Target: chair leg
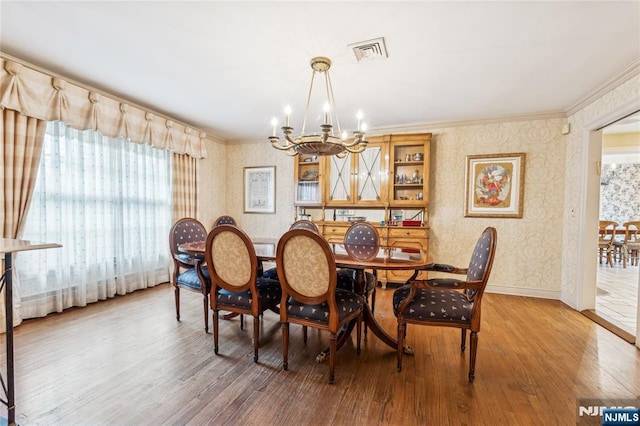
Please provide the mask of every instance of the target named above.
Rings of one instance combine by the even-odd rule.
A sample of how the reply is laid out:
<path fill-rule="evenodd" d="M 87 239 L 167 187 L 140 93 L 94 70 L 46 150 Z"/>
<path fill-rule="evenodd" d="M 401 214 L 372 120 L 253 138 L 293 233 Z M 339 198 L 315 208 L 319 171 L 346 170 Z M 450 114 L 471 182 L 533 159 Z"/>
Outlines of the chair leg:
<path fill-rule="evenodd" d="M 362 324 L 362 314 L 360 314 L 357 318 L 357 354 L 359 355 L 361 352 L 361 344 Z"/>
<path fill-rule="evenodd" d="M 463 353 L 466 347 L 466 329 L 462 328 L 461 331 L 461 350 Z"/>
<path fill-rule="evenodd" d="M 218 344 L 219 322 L 219 311 L 214 309 L 213 314 L 213 322 L 214 352 L 217 356 L 218 352 Z"/>
<path fill-rule="evenodd" d="M 283 342 L 283 370 L 288 370 L 288 357 L 289 335 L 289 323 L 282 323 L 281 327 Z"/>
<path fill-rule="evenodd" d="M 402 360 L 406 327 L 405 323 L 399 321 L 397 328 L 397 370 L 399 373 L 402 369 Z"/>
<path fill-rule="evenodd" d="M 330 333 L 330 342 L 329 365 L 329 384 L 333 384 L 335 375 L 335 360 L 337 348 L 337 334 L 333 333 Z"/>
<path fill-rule="evenodd" d="M 240 314 L 240 329 L 243 330 L 244 330 L 244 318 L 243 314 Z"/>
<path fill-rule="evenodd" d="M 470 355 L 469 378 L 469 382 L 473 382 L 475 377 L 475 367 L 477 348 L 478 340 L 477 331 L 471 331 L 470 336 L 471 348 Z"/>
<path fill-rule="evenodd" d="M 205 333 L 208 333 L 209 329 L 209 318 L 208 314 L 209 308 L 209 303 L 208 295 L 203 295 L 204 316 L 205 329 Z"/>
<path fill-rule="evenodd" d="M 308 333 L 307 326 L 303 326 L 303 341 L 305 345 L 307 342 Z"/>
<path fill-rule="evenodd" d="M 259 340 L 259 324 L 260 320 L 258 315 L 254 317 L 253 325 L 254 325 L 253 329 L 254 351 L 254 362 L 258 362 Z"/>
<path fill-rule="evenodd" d="M 175 289 L 174 292 L 175 298 L 176 318 L 179 322 L 180 320 L 180 290 L 178 286 L 176 285 L 174 285 Z"/>

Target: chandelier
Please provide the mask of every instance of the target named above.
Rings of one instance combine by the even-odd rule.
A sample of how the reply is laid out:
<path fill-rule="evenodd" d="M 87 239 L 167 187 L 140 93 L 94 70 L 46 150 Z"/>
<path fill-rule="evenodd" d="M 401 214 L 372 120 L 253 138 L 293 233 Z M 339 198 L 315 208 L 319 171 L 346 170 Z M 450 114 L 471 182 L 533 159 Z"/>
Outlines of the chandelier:
<path fill-rule="evenodd" d="M 341 131 L 335 105 L 335 101 L 329 73 L 331 62 L 329 58 L 323 57 L 314 57 L 310 62 L 312 70 L 311 82 L 301 132 L 296 138 L 292 136 L 294 128 L 290 126 L 290 118 L 291 110 L 288 106 L 285 110 L 285 125 L 281 128 L 285 138 L 285 144 L 281 145 L 276 134 L 277 119 L 272 119 L 273 133 L 269 138 L 273 147 L 283 151 L 292 156 L 303 154 L 326 156 L 335 155 L 342 159 L 349 153 L 358 153 L 364 151 L 368 143 L 365 139 L 366 124 L 362 122 L 362 113 L 358 111 L 357 120 L 358 118 L 357 130 L 353 132 L 353 138 L 349 140 L 346 132 Z M 320 126 L 320 133 L 305 134 L 305 128 L 316 74 L 324 74 L 327 97 L 327 101 L 324 106 L 324 122 Z M 333 124 L 334 116 L 337 130 L 335 130 Z"/>

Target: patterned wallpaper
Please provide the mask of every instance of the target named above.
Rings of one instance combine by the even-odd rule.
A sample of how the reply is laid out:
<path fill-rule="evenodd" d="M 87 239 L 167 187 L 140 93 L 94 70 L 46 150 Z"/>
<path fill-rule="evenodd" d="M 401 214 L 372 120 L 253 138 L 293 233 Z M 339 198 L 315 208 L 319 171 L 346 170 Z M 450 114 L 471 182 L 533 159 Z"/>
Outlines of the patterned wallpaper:
<path fill-rule="evenodd" d="M 581 195 L 586 166 L 580 159 L 586 156 L 584 142 L 585 128 L 597 118 L 618 110 L 620 106 L 640 101 L 640 75 L 637 75 L 568 118 L 573 128 L 567 137 L 560 133 L 566 119 L 551 119 L 441 128 L 412 128 L 412 132 L 433 132 L 430 198 L 430 250 L 437 261 L 466 266 L 476 240 L 486 226 L 496 226 L 498 236 L 497 254 L 489 284 L 490 291 L 561 299 L 571 306 L 576 306 L 577 270 L 579 251 L 575 250 L 582 230 L 579 218 L 582 214 Z M 201 185 L 199 192 L 199 216 L 208 226 L 219 215 L 225 213 L 233 216 L 250 236 L 276 238 L 287 230 L 293 219 L 293 160 L 285 154 L 276 151 L 265 141 L 220 147 L 203 161 L 198 173 L 211 183 Z M 523 219 L 464 218 L 464 179 L 466 155 L 526 152 Z M 243 167 L 276 165 L 276 214 L 243 214 Z"/>
<path fill-rule="evenodd" d="M 435 129 L 422 129 L 415 132 L 428 131 L 433 132 L 430 213 L 430 250 L 438 261 L 466 267 L 477 239 L 486 226 L 496 226 L 498 234 L 497 254 L 489 284 L 494 291 L 518 293 L 527 288 L 526 294 L 559 298 L 561 269 L 560 258 L 561 234 L 548 229 L 561 229 L 564 176 L 563 167 L 565 162 L 564 137 L 561 133 L 564 119 L 554 119 Z M 268 143 L 260 142 L 227 146 L 225 182 L 227 206 L 226 212 L 236 218 L 243 229 L 252 236 L 276 238 L 287 230 L 293 219 L 293 159 L 273 149 Z M 519 219 L 464 218 L 464 179 L 466 155 L 503 153 L 526 152 L 524 199 L 524 217 Z M 276 214 L 243 214 L 243 167 L 276 165 Z"/>
<path fill-rule="evenodd" d="M 603 220 L 612 220 L 618 223 L 621 229 L 624 222 L 635 221 L 640 220 L 640 164 L 618 164 L 613 169 L 609 163 L 602 166 L 600 193 L 600 218 Z"/>

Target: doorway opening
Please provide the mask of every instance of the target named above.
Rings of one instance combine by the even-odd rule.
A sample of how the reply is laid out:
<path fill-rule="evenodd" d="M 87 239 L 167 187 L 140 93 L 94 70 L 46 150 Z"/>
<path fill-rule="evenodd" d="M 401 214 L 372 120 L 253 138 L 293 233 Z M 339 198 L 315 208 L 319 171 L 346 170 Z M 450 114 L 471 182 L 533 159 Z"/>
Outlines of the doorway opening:
<path fill-rule="evenodd" d="M 608 261 L 598 260 L 595 299 L 595 308 L 586 310 L 584 314 L 604 327 L 631 343 L 635 343 L 637 332 L 638 304 L 638 287 L 640 272 L 640 266 L 629 257 L 630 251 L 626 243 L 625 222 L 640 221 L 640 112 L 636 112 L 602 129 L 602 155 L 600 165 L 600 191 L 599 214 L 600 220 L 612 221 L 616 223 L 607 255 Z"/>

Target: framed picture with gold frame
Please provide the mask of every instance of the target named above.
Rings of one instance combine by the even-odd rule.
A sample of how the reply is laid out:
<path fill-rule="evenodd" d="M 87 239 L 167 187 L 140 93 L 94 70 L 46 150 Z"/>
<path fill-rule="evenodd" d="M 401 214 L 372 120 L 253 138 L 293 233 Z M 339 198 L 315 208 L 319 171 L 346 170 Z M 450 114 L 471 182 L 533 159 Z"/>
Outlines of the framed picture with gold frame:
<path fill-rule="evenodd" d="M 466 167 L 465 180 L 466 184 L 465 209 L 464 217 L 505 218 L 523 218 L 523 193 L 524 187 L 525 153 L 506 153 L 504 154 L 482 155 L 470 155 L 466 157 Z"/>
<path fill-rule="evenodd" d="M 275 213 L 275 166 L 267 166 L 263 167 L 244 167 L 244 213 Z"/>

